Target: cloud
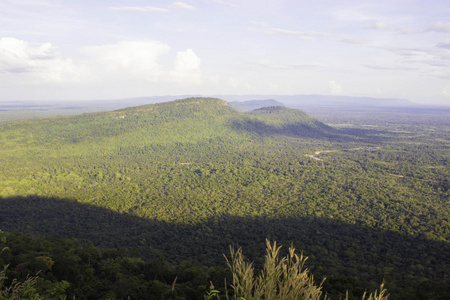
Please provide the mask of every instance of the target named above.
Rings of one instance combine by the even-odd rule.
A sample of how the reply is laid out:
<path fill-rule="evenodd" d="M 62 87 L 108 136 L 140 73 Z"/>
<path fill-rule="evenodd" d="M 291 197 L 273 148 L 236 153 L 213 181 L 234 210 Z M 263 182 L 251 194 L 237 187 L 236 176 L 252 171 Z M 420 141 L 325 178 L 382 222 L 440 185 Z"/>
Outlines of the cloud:
<path fill-rule="evenodd" d="M 170 56 L 171 47 L 164 43 L 152 40 L 136 41 L 122 41 L 117 43 L 82 47 L 76 62 L 71 59 L 62 57 L 50 43 L 31 43 L 13 38 L 1 38 L 0 43 L 0 81 L 18 83 L 23 85 L 45 83 L 75 83 L 85 85 L 116 85 L 121 82 L 125 85 L 146 86 L 150 83 L 159 84 L 176 84 L 182 86 L 200 84 L 202 80 L 201 71 L 201 60 L 192 49 L 175 52 L 175 55 Z"/>
<path fill-rule="evenodd" d="M 267 28 L 265 31 L 266 34 L 271 35 L 284 35 L 291 36 L 305 40 L 315 40 L 314 36 L 317 35 L 316 33 L 299 31 L 289 30 L 277 28 Z"/>
<path fill-rule="evenodd" d="M 365 26 L 366 29 L 383 30 L 391 29 L 386 23 L 379 21 L 377 22 L 375 22 L 367 24 Z"/>
<path fill-rule="evenodd" d="M 191 10 L 195 9 L 195 7 L 185 3 L 181 2 L 176 2 L 172 3 L 171 7 L 178 8 L 178 9 Z"/>
<path fill-rule="evenodd" d="M 218 0 L 212 0 L 210 1 L 216 3 L 220 4 L 225 5 L 232 7 L 238 7 L 240 6 L 234 3 L 230 3 L 226 1 Z"/>
<path fill-rule="evenodd" d="M 300 31 L 284 29 L 280 28 L 272 27 L 267 24 L 263 22 L 251 22 L 251 24 L 255 25 L 258 27 L 252 29 L 261 32 L 267 35 L 277 36 L 288 36 L 298 38 L 304 40 L 313 40 L 318 36 L 327 36 L 328 34 L 318 32 L 304 31 Z"/>
<path fill-rule="evenodd" d="M 85 87 L 101 87 L 112 90 L 126 90 L 130 93 L 159 89 L 176 85 L 182 87 L 197 87 L 202 83 L 201 60 L 192 48 L 171 53 L 171 47 L 164 43 L 152 40 L 121 41 L 117 43 L 88 46 L 81 48 L 75 61 L 71 59 L 62 57 L 50 43 L 31 43 L 13 38 L 1 38 L 0 43 L 0 83 L 25 86 L 30 85 L 39 85 L 55 88 L 55 84 L 75 84 L 78 88 Z"/>
<path fill-rule="evenodd" d="M 12 4 L 17 5 L 36 6 L 44 6 L 49 7 L 47 6 L 52 6 L 49 1 L 41 0 L 35 0 L 37 1 L 31 0 L 22 0 L 18 1 L 17 0 L 13 1 L 8 1 Z"/>
<path fill-rule="evenodd" d="M 240 78 L 228 78 L 226 81 L 226 85 L 236 90 L 238 90 L 245 93 L 249 91 L 251 87 L 249 83 L 244 80 L 246 79 Z"/>
<path fill-rule="evenodd" d="M 429 49 L 417 47 L 387 47 L 383 49 L 385 49 L 398 55 L 405 57 L 410 57 L 417 56 L 419 57 L 424 56 L 428 54 L 431 54 L 432 50 L 433 49 Z"/>
<path fill-rule="evenodd" d="M 336 95 L 341 94 L 342 90 L 341 85 L 336 82 L 337 81 L 331 80 L 329 82 L 330 93 L 333 95 Z"/>
<path fill-rule="evenodd" d="M 276 63 L 268 61 L 259 61 L 255 62 L 252 62 L 247 65 L 266 68 L 276 70 L 298 70 L 311 69 L 324 68 L 328 67 L 328 65 L 323 63 L 314 62 L 307 64 L 292 64 Z"/>
<path fill-rule="evenodd" d="M 109 44 L 97 46 L 91 46 L 83 48 L 82 52 L 88 56 L 88 60 L 93 64 L 93 71 L 100 76 L 113 76 L 125 78 L 129 76 L 140 78 L 144 78 L 151 81 L 159 81 L 164 72 L 163 67 L 159 62 L 160 56 L 168 53 L 170 49 L 169 45 L 156 41 L 148 40 L 146 41 L 124 41 L 114 44 Z"/>
<path fill-rule="evenodd" d="M 0 43 L 0 84 L 27 86 L 32 85 L 55 89 L 57 84 L 61 87 L 71 87 L 81 91 L 85 87 L 91 89 L 98 86 L 98 94 L 107 94 L 113 91 L 124 92 L 128 94 L 160 91 L 175 86 L 186 88 L 197 88 L 202 82 L 201 61 L 192 48 L 171 53 L 171 47 L 164 43 L 152 40 L 140 40 L 122 41 L 110 44 L 87 46 L 80 49 L 76 60 L 62 57 L 50 43 L 31 43 L 13 38 L 1 38 Z"/>
<path fill-rule="evenodd" d="M 368 42 L 368 40 L 366 39 L 355 37 L 348 37 L 340 39 L 341 42 L 346 44 L 355 45 L 360 45 L 367 44 Z"/>
<path fill-rule="evenodd" d="M 199 57 L 195 53 L 192 49 L 187 49 L 186 51 L 182 51 L 178 52 L 174 64 L 174 68 L 171 73 L 173 80 L 182 85 L 199 84 L 201 83 L 201 61 Z"/>
<path fill-rule="evenodd" d="M 438 43 L 437 46 L 437 47 L 450 50 L 450 42 L 440 42 L 442 43 Z"/>
<path fill-rule="evenodd" d="M 381 21 L 374 21 L 376 22 L 367 23 L 365 26 L 366 29 L 384 31 L 390 31 L 402 34 L 412 34 L 419 33 L 423 32 L 423 30 L 419 30 L 411 27 L 401 26 L 389 24 L 386 23 Z"/>
<path fill-rule="evenodd" d="M 109 9 L 114 10 L 124 11 L 145 12 L 169 12 L 169 9 L 159 7 L 147 6 L 114 6 L 109 8 Z M 171 8 L 187 10 L 191 10 L 195 9 L 195 7 L 186 3 L 177 1 L 171 4 L 170 7 Z"/>
<path fill-rule="evenodd" d="M 441 96 L 450 97 L 450 85 L 448 85 L 443 88 L 442 89 L 440 93 Z"/>
<path fill-rule="evenodd" d="M 424 64 L 430 66 L 445 66 L 447 67 L 450 62 L 450 54 L 447 49 L 450 49 L 450 42 L 444 42 L 440 43 L 436 43 L 436 47 L 389 47 L 380 48 L 389 51 L 403 58 L 405 63 L 411 64 L 414 63 L 419 63 Z"/>
<path fill-rule="evenodd" d="M 273 27 L 268 24 L 264 22 L 253 21 L 249 23 L 255 26 L 249 30 L 251 30 L 263 33 L 264 34 L 274 36 L 286 36 L 308 41 L 312 41 L 321 38 L 328 38 L 338 40 L 344 43 L 351 44 L 363 44 L 367 42 L 365 39 L 358 38 L 350 35 L 344 34 L 340 34 L 324 32 L 312 31 L 304 31 L 285 29 L 281 28 Z"/>
<path fill-rule="evenodd" d="M 430 30 L 440 32 L 445 32 L 450 33 L 450 22 L 445 23 L 441 22 L 436 22 L 431 26 Z"/>
<path fill-rule="evenodd" d="M 409 34 L 420 33 L 424 31 L 415 28 L 406 26 L 403 26 L 399 23 L 410 23 L 410 16 L 401 14 L 387 17 L 387 15 L 378 13 L 376 9 L 372 9 L 371 11 L 363 11 L 356 9 L 338 9 L 340 10 L 331 11 L 329 14 L 336 20 L 340 22 L 355 23 L 365 24 L 363 28 L 371 30 L 390 31 L 395 32 L 401 34 Z M 387 22 L 384 20 L 388 20 Z"/>
<path fill-rule="evenodd" d="M 341 9 L 333 11 L 332 10 L 331 14 L 335 19 L 339 21 L 350 22 L 364 22 L 374 20 L 375 20 L 379 17 L 360 11 L 351 9 Z"/>
<path fill-rule="evenodd" d="M 364 64 L 363 66 L 370 69 L 374 70 L 378 70 L 397 71 L 408 71 L 417 70 L 417 68 L 401 66 L 386 66 L 378 65 Z"/>
<path fill-rule="evenodd" d="M 110 7 L 111 10 L 134 11 L 139 12 L 168 12 L 168 10 L 163 8 L 147 6 L 117 6 L 115 7 Z"/>
<path fill-rule="evenodd" d="M 0 38 L 0 74 L 11 76 L 17 75 L 26 76 L 29 81 L 36 82 L 54 82 L 77 81 L 86 76 L 87 70 L 82 66 L 77 66 L 69 59 L 62 58 L 56 51 L 56 49 L 49 43 L 31 43 L 11 37 Z"/>

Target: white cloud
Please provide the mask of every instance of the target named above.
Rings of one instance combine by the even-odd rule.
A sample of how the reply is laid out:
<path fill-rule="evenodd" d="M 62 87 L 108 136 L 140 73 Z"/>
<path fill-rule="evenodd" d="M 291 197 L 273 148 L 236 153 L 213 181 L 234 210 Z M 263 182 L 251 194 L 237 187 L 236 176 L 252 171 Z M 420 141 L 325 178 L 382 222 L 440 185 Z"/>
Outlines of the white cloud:
<path fill-rule="evenodd" d="M 380 21 L 374 21 L 376 22 L 367 23 L 365 26 L 366 29 L 376 30 L 383 31 L 390 31 L 402 34 L 411 34 L 420 33 L 424 31 L 420 30 L 410 27 L 394 25 L 395 24 L 388 24 L 384 22 Z"/>
<path fill-rule="evenodd" d="M 69 59 L 64 59 L 57 53 L 55 48 L 49 43 L 31 43 L 14 38 L 0 38 L 0 74 L 4 76 L 15 77 L 20 76 L 23 78 L 25 77 L 32 82 L 36 83 L 44 81 L 49 82 L 55 82 L 76 81 L 80 80 L 87 75 L 87 70 L 81 66 L 77 66 Z"/>
<path fill-rule="evenodd" d="M 163 76 L 164 70 L 163 66 L 159 63 L 159 57 L 169 52 L 170 47 L 162 42 L 147 40 L 149 41 L 122 41 L 118 43 L 98 46 L 91 46 L 83 48 L 82 52 L 88 56 L 91 63 L 94 63 L 93 70 L 99 76 L 112 76 L 125 78 L 131 76 L 142 78 L 152 81 L 159 81 Z"/>
<path fill-rule="evenodd" d="M 368 40 L 363 38 L 355 37 L 346 37 L 339 40 L 343 43 L 349 44 L 352 45 L 363 45 L 368 43 Z"/>
<path fill-rule="evenodd" d="M 398 70 L 406 70 L 409 68 L 417 68 L 432 76 L 436 76 L 435 71 L 439 71 L 437 77 L 443 78 L 442 72 L 448 75 L 448 69 L 450 62 L 450 43 L 446 42 L 440 42 L 434 47 L 406 47 L 402 48 L 398 47 L 392 47 L 380 48 L 389 51 L 393 53 L 402 59 L 402 63 L 403 67 Z"/>
<path fill-rule="evenodd" d="M 437 44 L 437 47 L 450 50 L 450 42 L 441 42 Z"/>
<path fill-rule="evenodd" d="M 185 3 L 181 2 L 173 2 L 171 6 L 175 8 L 187 10 L 191 10 L 195 9 L 195 7 Z"/>
<path fill-rule="evenodd" d="M 376 19 L 379 17 L 361 11 L 350 9 L 341 9 L 330 12 L 332 16 L 339 21 L 350 22 L 360 22 L 371 21 Z"/>
<path fill-rule="evenodd" d="M 218 0 L 210 0 L 213 2 L 220 4 L 227 5 L 233 7 L 238 7 L 240 6 L 234 3 L 230 3 L 226 1 Z"/>
<path fill-rule="evenodd" d="M 0 43 L 0 81 L 23 85 L 35 84 L 76 83 L 84 86 L 115 87 L 122 83 L 124 89 L 138 87 L 142 89 L 151 87 L 166 86 L 175 84 L 181 86 L 197 86 L 202 82 L 201 71 L 201 60 L 192 49 L 181 51 L 170 57 L 170 46 L 162 42 L 149 40 L 143 41 L 122 41 L 118 43 L 83 47 L 80 52 L 84 56 L 78 57 L 77 64 L 71 59 L 61 57 L 50 43 L 35 44 L 13 38 L 1 38 Z"/>
<path fill-rule="evenodd" d="M 306 31 L 286 29 L 274 27 L 264 22 L 253 21 L 249 23 L 255 26 L 249 29 L 268 35 L 275 36 L 285 36 L 299 39 L 307 41 L 312 41 L 316 40 L 320 38 L 336 39 L 342 42 L 350 44 L 361 44 L 366 43 L 366 39 L 359 38 L 345 34 L 339 34 L 327 32 L 311 31 Z"/>
<path fill-rule="evenodd" d="M 295 37 L 306 40 L 312 40 L 314 39 L 314 35 L 318 35 L 316 33 L 299 31 L 289 30 L 277 28 L 269 28 L 265 30 L 265 33 L 271 35 L 286 35 Z"/>
<path fill-rule="evenodd" d="M 34 0 L 15 0 L 13 1 L 8 1 L 12 4 L 17 5 L 36 6 L 51 6 L 50 2 L 48 1 L 42 0 L 44 1 Z"/>
<path fill-rule="evenodd" d="M 440 95 L 446 97 L 450 97 L 450 85 L 448 85 L 443 88 L 442 89 Z"/>
<path fill-rule="evenodd" d="M 289 36 L 305 40 L 314 40 L 316 36 L 326 35 L 318 32 L 314 32 L 298 31 L 272 27 L 265 23 L 261 22 L 251 22 L 252 24 L 258 26 L 254 30 L 261 32 L 268 35 L 272 35 Z"/>
<path fill-rule="evenodd" d="M 233 87 L 231 88 L 236 88 L 240 86 L 243 83 L 239 80 L 234 78 L 229 78 L 227 82 L 229 86 Z"/>
<path fill-rule="evenodd" d="M 418 70 L 417 66 L 416 68 L 412 67 L 398 65 L 396 66 L 381 65 L 369 64 L 363 64 L 362 66 L 373 70 L 392 71 L 416 71 Z"/>
<path fill-rule="evenodd" d="M 147 12 L 167 12 L 168 10 L 163 8 L 146 6 L 118 6 L 114 7 L 110 7 L 111 10 L 119 10 L 128 11 Z"/>
<path fill-rule="evenodd" d="M 263 61 L 257 61 L 249 63 L 248 65 L 251 66 L 261 67 L 276 70 L 298 70 L 311 69 L 324 68 L 328 67 L 328 65 L 324 63 L 316 62 L 312 62 L 305 64 L 295 64 L 277 63 L 266 60 L 261 60 Z"/>
<path fill-rule="evenodd" d="M 250 84 L 243 79 L 241 78 L 228 78 L 227 81 L 227 85 L 239 93 L 245 93 L 249 91 L 251 87 Z"/>
<path fill-rule="evenodd" d="M 333 95 L 336 95 L 341 94 L 342 90 L 341 85 L 336 82 L 337 81 L 331 80 L 329 82 L 330 93 Z"/>
<path fill-rule="evenodd" d="M 441 22 L 437 22 L 433 24 L 430 29 L 433 31 L 444 32 L 450 32 L 450 22 L 445 23 Z"/>
<path fill-rule="evenodd" d="M 385 23 L 380 21 L 376 22 L 375 22 L 367 24 L 366 25 L 365 27 L 368 29 L 381 30 L 386 30 L 391 29 L 391 26 L 389 26 Z"/>
<path fill-rule="evenodd" d="M 3 89 L 0 94 L 18 97 L 20 93 L 14 91 L 14 86 L 30 87 L 32 85 L 47 90 L 48 94 L 60 92 L 57 88 L 73 89 L 72 97 L 79 92 L 88 89 L 89 94 L 82 97 L 126 97 L 133 95 L 162 92 L 170 88 L 179 88 L 185 91 L 193 91 L 202 84 L 201 60 L 191 48 L 183 51 L 172 52 L 170 46 L 158 41 L 148 40 L 122 41 L 118 43 L 88 46 L 81 48 L 75 60 L 63 58 L 50 43 L 35 44 L 12 38 L 2 38 L 0 42 L 0 86 L 10 86 L 9 90 Z M 28 90 L 24 87 L 20 92 Z"/>
<path fill-rule="evenodd" d="M 187 49 L 186 51 L 182 51 L 178 52 L 174 64 L 174 68 L 171 73 L 173 80 L 182 85 L 199 84 L 201 83 L 201 62 L 200 58 L 196 55 L 192 49 Z"/>

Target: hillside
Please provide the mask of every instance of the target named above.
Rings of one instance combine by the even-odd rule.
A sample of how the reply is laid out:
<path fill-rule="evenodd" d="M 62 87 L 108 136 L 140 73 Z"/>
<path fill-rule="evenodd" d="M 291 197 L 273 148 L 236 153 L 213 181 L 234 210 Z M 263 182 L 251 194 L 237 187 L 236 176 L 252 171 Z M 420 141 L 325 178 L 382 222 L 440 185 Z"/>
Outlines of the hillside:
<path fill-rule="evenodd" d="M 288 108 L 280 106 L 273 106 L 269 107 L 266 107 L 254 110 L 248 114 L 258 116 L 263 118 L 267 123 L 287 132 L 290 131 L 294 134 L 297 132 L 312 130 L 322 131 L 322 135 L 325 131 L 332 132 L 333 129 L 314 118 L 302 111 L 295 109 Z"/>
<path fill-rule="evenodd" d="M 398 295 L 411 288 L 414 295 L 431 282 L 446 287 L 450 267 L 449 186 L 448 127 L 421 127 L 416 124 L 403 124 L 401 129 L 330 127 L 298 110 L 282 107 L 270 107 L 242 113 L 232 109 L 222 99 L 191 98 L 164 103 L 134 107 L 114 111 L 53 118 L 34 119 L 0 124 L 0 229 L 64 238 L 74 238 L 102 247 L 137 247 L 144 258 L 164 257 L 175 264 L 190 259 L 209 266 L 224 264 L 222 255 L 231 243 L 243 246 L 252 259 L 258 260 L 264 249 L 264 238 L 270 237 L 286 245 L 293 242 L 297 249 L 303 249 L 316 275 L 330 277 L 330 291 L 348 281 L 355 287 L 376 287 L 383 277 L 387 279 L 393 293 Z"/>

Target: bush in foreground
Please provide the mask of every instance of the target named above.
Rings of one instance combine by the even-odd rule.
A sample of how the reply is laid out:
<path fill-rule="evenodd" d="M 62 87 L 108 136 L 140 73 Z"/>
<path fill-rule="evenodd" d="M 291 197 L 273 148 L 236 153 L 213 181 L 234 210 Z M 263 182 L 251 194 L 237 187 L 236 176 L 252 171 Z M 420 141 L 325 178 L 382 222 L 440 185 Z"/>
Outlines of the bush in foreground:
<path fill-rule="evenodd" d="M 247 262 L 242 253 L 242 249 L 235 250 L 230 246 L 230 259 L 226 258 L 227 264 L 232 273 L 232 282 L 231 286 L 233 293 L 231 297 L 226 293 L 226 299 L 243 300 L 277 300 L 281 299 L 292 300 L 297 300 L 306 299 L 310 300 L 329 299 L 322 293 L 322 283 L 316 286 L 313 276 L 309 274 L 309 270 L 303 267 L 307 258 L 302 255 L 298 256 L 295 252 L 295 248 L 291 246 L 287 257 L 279 258 L 279 254 L 281 246 L 277 247 L 276 242 L 272 245 L 269 240 L 265 240 L 267 246 L 264 266 L 259 275 L 255 276 L 255 269 L 252 263 Z M 387 300 L 389 295 L 387 295 L 383 284 L 381 284 L 380 290 L 370 294 L 367 299 L 366 292 L 362 298 L 364 300 Z M 211 292 L 205 299 L 212 299 L 215 295 L 218 299 L 218 291 Z"/>

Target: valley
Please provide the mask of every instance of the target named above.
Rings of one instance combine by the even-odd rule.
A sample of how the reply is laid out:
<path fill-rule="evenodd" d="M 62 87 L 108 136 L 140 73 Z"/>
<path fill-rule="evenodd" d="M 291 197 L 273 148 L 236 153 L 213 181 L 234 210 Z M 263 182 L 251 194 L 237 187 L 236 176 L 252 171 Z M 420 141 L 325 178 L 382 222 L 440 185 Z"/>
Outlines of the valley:
<path fill-rule="evenodd" d="M 251 111 L 236 111 L 222 99 L 197 97 L 168 102 L 66 116 L 25 119 L 0 123 L 0 229 L 11 233 L 10 240 L 25 233 L 29 237 L 69 239 L 101 249 L 123 249 L 124 257 L 137 257 L 146 263 L 162 259 L 175 266 L 189 264 L 207 272 L 201 285 L 208 286 L 212 268 L 225 268 L 223 256 L 231 245 L 242 247 L 250 259 L 260 266 L 267 237 L 287 247 L 292 244 L 309 258 L 307 265 L 318 280 L 327 277 L 324 287 L 335 300 L 344 295 L 346 290 L 353 290 L 352 299 L 359 299 L 364 290 L 377 288 L 384 278 L 392 299 L 423 299 L 424 295 L 443 300 L 450 287 L 450 207 L 449 203 L 450 153 L 450 113 L 419 113 L 372 110 L 333 112 L 334 108 L 312 109 L 309 113 L 283 106 L 262 107 Z M 70 292 L 83 300 L 79 282 Z M 57 256 L 48 249 L 34 250 L 39 255 Z M 13 268 L 25 262 L 11 258 L 9 262 Z M 48 269 L 44 274 L 48 280 L 55 279 Z"/>

